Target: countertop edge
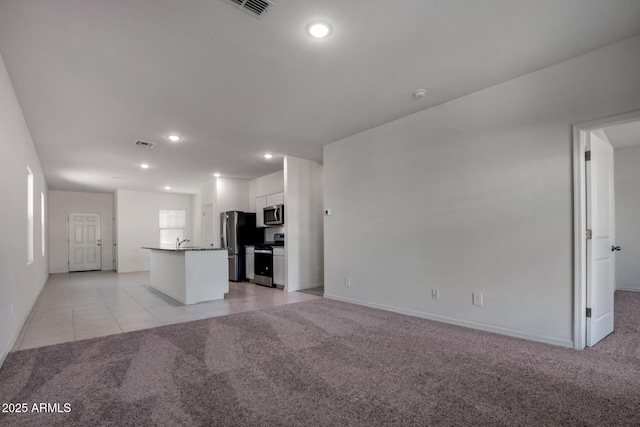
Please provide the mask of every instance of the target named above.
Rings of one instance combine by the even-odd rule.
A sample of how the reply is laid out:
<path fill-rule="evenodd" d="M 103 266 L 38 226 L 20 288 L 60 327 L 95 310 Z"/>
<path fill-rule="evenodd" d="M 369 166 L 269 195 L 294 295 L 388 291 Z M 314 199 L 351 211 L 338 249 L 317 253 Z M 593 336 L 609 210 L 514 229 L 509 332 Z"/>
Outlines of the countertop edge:
<path fill-rule="evenodd" d="M 168 248 L 148 247 L 140 247 L 143 249 L 156 250 L 172 252 L 178 252 L 201 251 L 227 251 L 227 249 L 219 248 L 208 248 L 204 247 L 200 248 L 189 247 L 177 249 L 173 248 Z"/>

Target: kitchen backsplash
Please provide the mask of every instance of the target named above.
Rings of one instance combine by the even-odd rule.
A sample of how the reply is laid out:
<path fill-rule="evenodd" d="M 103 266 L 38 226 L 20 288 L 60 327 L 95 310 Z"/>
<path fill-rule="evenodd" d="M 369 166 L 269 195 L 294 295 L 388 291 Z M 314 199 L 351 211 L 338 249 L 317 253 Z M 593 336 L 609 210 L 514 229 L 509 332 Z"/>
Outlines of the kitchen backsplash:
<path fill-rule="evenodd" d="M 267 227 L 269 228 L 265 228 L 265 241 L 273 241 L 274 239 L 274 234 L 277 233 L 285 233 L 285 227 Z"/>

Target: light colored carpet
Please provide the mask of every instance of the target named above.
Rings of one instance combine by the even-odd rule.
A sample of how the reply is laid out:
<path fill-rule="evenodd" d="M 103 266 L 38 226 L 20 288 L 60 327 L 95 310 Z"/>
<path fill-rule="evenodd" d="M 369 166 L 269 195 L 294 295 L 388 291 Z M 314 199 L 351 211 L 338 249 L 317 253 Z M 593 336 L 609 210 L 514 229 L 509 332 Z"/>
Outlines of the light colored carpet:
<path fill-rule="evenodd" d="M 0 413 L 1 426 L 60 426 L 129 425 L 192 426 L 623 426 L 640 425 L 640 294 L 617 293 L 617 332 L 594 348 L 579 352 L 323 299 L 100 338 L 10 353 L 0 373 L 0 402 L 70 403 L 70 413 Z"/>

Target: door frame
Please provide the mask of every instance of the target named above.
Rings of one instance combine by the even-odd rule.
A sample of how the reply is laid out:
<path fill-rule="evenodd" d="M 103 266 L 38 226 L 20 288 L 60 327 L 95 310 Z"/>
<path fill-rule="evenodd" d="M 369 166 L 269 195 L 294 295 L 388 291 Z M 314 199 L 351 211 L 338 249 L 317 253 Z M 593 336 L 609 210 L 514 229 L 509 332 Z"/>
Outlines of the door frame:
<path fill-rule="evenodd" d="M 103 236 L 103 231 L 104 227 L 103 220 L 103 216 L 101 212 L 79 211 L 67 211 L 67 236 L 66 234 L 67 240 L 66 250 L 67 260 L 67 273 L 71 273 L 70 268 L 69 248 L 70 244 L 70 215 L 78 213 L 79 214 L 95 214 L 99 215 L 100 221 L 100 243 L 101 241 L 100 250 L 100 270 L 94 270 L 97 271 L 103 271 L 105 267 L 103 260 L 103 245 L 104 241 Z"/>
<path fill-rule="evenodd" d="M 573 231 L 574 267 L 574 293 L 573 316 L 574 320 L 573 335 L 574 349 L 583 350 L 586 345 L 586 292 L 587 288 L 586 277 L 587 268 L 586 245 L 586 216 L 587 212 L 586 203 L 586 164 L 585 160 L 586 144 L 586 138 L 588 133 L 607 127 L 640 120 L 640 110 L 603 118 L 580 123 L 573 125 L 573 221 L 574 227 Z"/>

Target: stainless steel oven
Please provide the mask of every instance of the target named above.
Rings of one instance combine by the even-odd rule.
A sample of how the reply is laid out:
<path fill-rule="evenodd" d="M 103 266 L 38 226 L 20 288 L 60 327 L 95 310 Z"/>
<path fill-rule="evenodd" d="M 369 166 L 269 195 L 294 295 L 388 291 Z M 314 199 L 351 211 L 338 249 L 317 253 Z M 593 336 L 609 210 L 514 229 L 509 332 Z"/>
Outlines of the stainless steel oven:
<path fill-rule="evenodd" d="M 254 279 L 255 283 L 264 286 L 273 287 L 273 253 L 271 245 L 256 245 L 254 252 Z"/>

